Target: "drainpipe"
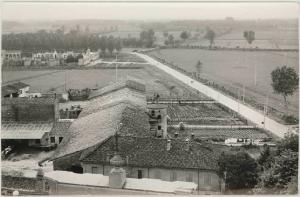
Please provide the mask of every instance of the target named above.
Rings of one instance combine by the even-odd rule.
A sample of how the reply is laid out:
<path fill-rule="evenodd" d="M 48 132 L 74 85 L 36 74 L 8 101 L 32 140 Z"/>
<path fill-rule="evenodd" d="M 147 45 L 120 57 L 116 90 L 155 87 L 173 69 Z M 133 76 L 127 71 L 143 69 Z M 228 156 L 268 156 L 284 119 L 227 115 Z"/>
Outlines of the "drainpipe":
<path fill-rule="evenodd" d="M 199 178 L 200 180 L 200 173 L 198 168 L 198 188 L 197 186 L 198 193 L 199 195 L 199 182 L 200 184 Z"/>

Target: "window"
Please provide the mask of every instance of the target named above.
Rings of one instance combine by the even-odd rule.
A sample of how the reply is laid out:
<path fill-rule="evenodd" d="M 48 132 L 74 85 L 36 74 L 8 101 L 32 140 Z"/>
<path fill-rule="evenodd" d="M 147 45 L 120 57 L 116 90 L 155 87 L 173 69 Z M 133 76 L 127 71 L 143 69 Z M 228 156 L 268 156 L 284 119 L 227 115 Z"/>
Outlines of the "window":
<path fill-rule="evenodd" d="M 156 172 L 155 170 L 154 178 L 157 179 L 161 179 L 161 174 L 159 170 L 157 170 Z"/>
<path fill-rule="evenodd" d="M 41 142 L 41 140 L 39 139 L 35 139 L 35 143 L 38 144 L 42 143 Z"/>
<path fill-rule="evenodd" d="M 151 110 L 151 116 L 155 116 L 155 111 L 153 110 Z"/>
<path fill-rule="evenodd" d="M 59 142 L 60 144 L 63 139 L 63 137 L 59 137 Z"/>
<path fill-rule="evenodd" d="M 159 124 L 158 126 L 158 130 L 161 130 L 161 126 Z"/>
<path fill-rule="evenodd" d="M 55 143 L 55 137 L 50 137 L 50 139 L 51 143 Z"/>
<path fill-rule="evenodd" d="M 98 167 L 94 167 L 94 166 L 90 169 L 92 170 L 92 174 L 94 174 L 98 173 Z"/>
<path fill-rule="evenodd" d="M 170 181 L 177 181 L 177 172 L 176 171 L 173 171 L 171 172 Z"/>
<path fill-rule="evenodd" d="M 193 182 L 193 174 L 191 173 L 187 173 L 186 177 L 186 181 L 189 182 Z"/>
<path fill-rule="evenodd" d="M 204 179 L 204 184 L 207 185 L 211 185 L 211 178 L 210 174 L 205 174 Z"/>
<path fill-rule="evenodd" d="M 142 170 L 138 170 L 138 179 L 141 179 L 143 177 L 142 174 Z"/>

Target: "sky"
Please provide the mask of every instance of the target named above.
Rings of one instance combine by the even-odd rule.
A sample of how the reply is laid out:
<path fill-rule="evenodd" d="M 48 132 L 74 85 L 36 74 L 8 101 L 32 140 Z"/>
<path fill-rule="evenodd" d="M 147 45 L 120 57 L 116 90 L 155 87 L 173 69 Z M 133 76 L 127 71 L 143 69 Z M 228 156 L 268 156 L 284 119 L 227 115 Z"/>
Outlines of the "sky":
<path fill-rule="evenodd" d="M 244 19 L 277 19 L 298 18 L 299 12 L 299 4 L 294 2 L 260 3 L 241 2 L 239 3 L 223 3 L 218 2 L 210 3 L 153 3 L 110 3 L 106 2 L 74 3 L 50 2 L 49 1 L 40 3 L 32 2 L 7 2 L 3 3 L 2 12 L 2 20 L 61 20 L 84 19 L 107 19 L 130 20 L 171 20 L 202 19 L 223 19 L 228 16 L 243 20 Z"/>

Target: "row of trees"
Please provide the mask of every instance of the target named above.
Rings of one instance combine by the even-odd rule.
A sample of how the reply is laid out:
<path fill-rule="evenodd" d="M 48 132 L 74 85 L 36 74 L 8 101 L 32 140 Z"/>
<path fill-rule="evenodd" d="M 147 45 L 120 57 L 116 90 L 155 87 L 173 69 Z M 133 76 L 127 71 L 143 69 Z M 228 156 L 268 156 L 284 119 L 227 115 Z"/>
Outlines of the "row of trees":
<path fill-rule="evenodd" d="M 293 194 L 297 193 L 298 179 L 298 135 L 294 134 L 287 134 L 284 139 L 279 142 L 276 150 L 271 151 L 269 146 L 265 145 L 261 154 L 257 160 L 253 158 L 247 153 L 244 150 L 236 153 L 222 153 L 219 159 L 219 176 L 225 180 L 226 191 L 230 191 L 236 193 L 247 194 L 245 193 L 268 194 Z"/>
<path fill-rule="evenodd" d="M 72 30 L 67 33 L 60 29 L 55 30 L 57 31 L 52 31 L 48 32 L 43 30 L 33 33 L 6 34 L 2 35 L 2 48 L 8 50 L 19 50 L 31 52 L 46 51 L 50 51 L 55 49 L 60 51 L 73 50 L 83 50 L 89 48 L 92 50 L 96 50 L 101 49 L 102 52 L 108 50 L 111 54 L 113 50 L 120 51 L 122 46 L 131 47 L 153 47 L 155 39 L 155 34 L 153 30 L 142 31 L 140 34 L 140 38 L 124 38 L 109 36 L 101 36 L 101 37 L 97 34 L 93 34 L 85 32 L 81 32 L 77 30 Z"/>

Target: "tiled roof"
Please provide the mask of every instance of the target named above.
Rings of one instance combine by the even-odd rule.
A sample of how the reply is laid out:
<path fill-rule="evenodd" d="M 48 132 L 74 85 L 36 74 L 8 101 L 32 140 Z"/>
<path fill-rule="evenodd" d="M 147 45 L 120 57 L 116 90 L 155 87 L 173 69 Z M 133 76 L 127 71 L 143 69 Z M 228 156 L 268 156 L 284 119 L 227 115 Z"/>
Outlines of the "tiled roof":
<path fill-rule="evenodd" d="M 16 92 L 19 90 L 16 90 L 13 86 L 7 85 L 5 87 L 4 85 L 1 89 L 2 93 L 2 97 Z"/>
<path fill-rule="evenodd" d="M 146 88 L 145 89 L 145 84 L 138 82 L 135 80 L 124 80 L 126 81 L 121 81 L 117 83 L 112 84 L 98 90 L 92 91 L 89 97 L 89 99 L 91 99 L 111 93 L 111 92 L 119 90 L 124 88 L 128 88 L 141 92 L 145 92 Z"/>
<path fill-rule="evenodd" d="M 20 104 L 32 104 L 37 105 L 50 104 L 48 105 L 56 103 L 58 101 L 54 98 L 38 98 L 20 97 L 16 97 L 12 98 L 2 98 L 2 105 Z"/>
<path fill-rule="evenodd" d="M 83 117 L 80 117 L 73 122 L 69 128 L 68 131 L 70 135 L 68 138 L 64 138 L 62 142 L 58 148 L 54 158 L 61 157 L 72 153 L 90 148 L 102 142 L 106 139 L 115 134 L 118 129 L 120 133 L 126 133 L 126 135 L 147 135 L 149 130 L 149 126 L 147 114 L 141 109 L 125 103 L 120 103 L 115 105 L 87 115 Z M 119 124 L 122 123 L 122 126 Z"/>
<path fill-rule="evenodd" d="M 51 131 L 50 130 L 50 135 L 56 135 L 54 136 L 58 135 L 64 137 L 64 136 L 68 136 L 68 129 L 72 123 L 72 121 L 57 121 L 59 122 L 55 122 Z"/>
<path fill-rule="evenodd" d="M 84 150 L 87 152 L 91 151 L 105 140 L 114 135 L 117 131 L 122 134 L 132 136 L 150 136 L 149 132 L 150 128 L 148 120 L 148 115 L 146 114 L 146 110 L 143 106 L 145 102 L 146 105 L 145 95 L 141 94 L 136 94 L 136 91 L 132 91 L 132 89 L 138 89 L 142 90 L 145 86 L 135 81 L 131 80 L 127 80 L 122 88 L 117 91 L 110 91 L 115 88 L 108 87 L 108 91 L 105 95 L 97 96 L 94 99 L 90 100 L 88 105 L 83 109 L 78 118 L 74 120 L 74 121 L 68 129 L 69 137 L 63 139 L 62 143 L 59 146 L 53 158 L 54 159 L 77 152 Z M 128 86 L 133 86 L 130 88 L 125 88 Z"/>
<path fill-rule="evenodd" d="M 167 105 L 155 103 L 150 103 L 152 104 L 147 104 L 147 108 L 154 109 L 167 109 Z"/>
<path fill-rule="evenodd" d="M 50 132 L 52 128 L 53 124 L 51 123 L 32 123 L 28 124 L 24 123 L 2 123 L 1 126 L 1 138 L 4 139 L 41 139 L 45 133 Z"/>
<path fill-rule="evenodd" d="M 203 128 L 199 129 L 187 129 L 183 131 L 179 131 L 178 129 L 169 129 L 169 132 L 171 135 L 178 131 L 179 135 L 180 136 L 185 137 L 188 133 L 192 133 L 197 137 L 202 138 L 200 137 L 207 138 L 225 138 L 223 139 L 230 138 L 240 138 L 259 139 L 268 138 L 268 135 L 262 131 L 258 129 L 254 128 L 238 128 L 240 129 L 234 128 L 220 128 L 216 129 L 210 128 Z"/>
<path fill-rule="evenodd" d="M 20 89 L 25 88 L 23 87 L 27 87 L 30 85 L 21 82 L 17 82 L 17 83 L 5 85 L 6 86 L 2 86 L 2 95 L 6 95 L 16 92 Z"/>
<path fill-rule="evenodd" d="M 218 168 L 217 163 L 218 157 L 222 150 L 224 150 L 224 146 L 208 144 L 201 144 L 194 141 L 190 141 L 190 150 L 185 150 L 186 143 L 183 139 L 171 139 L 171 149 L 167 151 L 167 139 L 132 137 L 120 136 L 122 137 L 118 137 L 118 141 L 119 153 L 124 160 L 128 162 L 126 165 L 144 167 L 154 167 L 177 168 L 182 168 L 210 170 L 217 170 Z M 81 158 L 82 162 L 97 164 L 108 164 L 107 156 L 113 156 L 115 149 L 115 138 L 113 136 L 93 151 Z"/>

